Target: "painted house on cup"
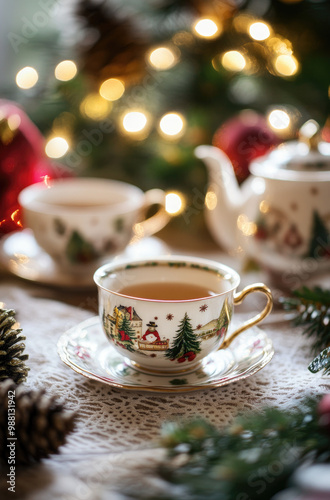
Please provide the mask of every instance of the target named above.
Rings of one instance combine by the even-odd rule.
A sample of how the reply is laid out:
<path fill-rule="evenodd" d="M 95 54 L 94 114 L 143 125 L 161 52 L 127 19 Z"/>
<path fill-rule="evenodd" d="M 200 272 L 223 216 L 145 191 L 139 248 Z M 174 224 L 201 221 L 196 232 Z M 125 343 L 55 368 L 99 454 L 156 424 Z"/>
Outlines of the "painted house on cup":
<path fill-rule="evenodd" d="M 111 338 L 115 338 L 117 335 L 118 327 L 121 323 L 124 316 L 130 321 L 131 328 L 135 331 L 136 339 L 140 339 L 142 336 L 142 320 L 136 312 L 134 307 L 127 307 L 120 305 L 119 307 L 115 307 L 113 311 L 113 315 L 104 315 L 103 319 L 104 327 L 107 333 Z"/>

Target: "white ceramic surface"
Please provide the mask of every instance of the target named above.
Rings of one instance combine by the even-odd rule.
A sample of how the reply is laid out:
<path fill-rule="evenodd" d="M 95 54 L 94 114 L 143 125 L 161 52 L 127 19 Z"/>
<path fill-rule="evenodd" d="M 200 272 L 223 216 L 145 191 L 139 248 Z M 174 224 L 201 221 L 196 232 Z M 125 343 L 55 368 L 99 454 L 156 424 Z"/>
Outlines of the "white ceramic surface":
<path fill-rule="evenodd" d="M 31 229 L 39 245 L 61 266 L 70 272 L 83 273 L 92 267 L 97 268 L 105 257 L 113 256 L 123 251 L 133 235 L 133 230 L 138 222 L 138 236 L 149 236 L 162 228 L 170 220 L 164 209 L 165 199 L 165 193 L 160 190 L 151 190 L 145 193 L 135 186 L 125 183 L 108 179 L 86 178 L 68 178 L 49 181 L 47 185 L 43 182 L 31 185 L 19 193 L 19 202 L 22 208 L 22 215 L 24 226 Z M 161 206 L 157 214 L 145 221 L 141 221 L 147 208 L 156 203 Z"/>
<path fill-rule="evenodd" d="M 63 362 L 78 373 L 90 379 L 107 384 L 114 387 L 137 391 L 146 391 L 166 393 L 187 392 L 223 386 L 251 376 L 260 370 L 271 360 L 274 353 L 272 342 L 263 331 L 254 327 L 244 332 L 235 340 L 229 348 L 210 354 L 196 371 L 185 374 L 172 376 L 168 375 L 146 374 L 132 367 L 129 360 L 118 353 L 105 337 L 98 317 L 93 317 L 81 323 L 64 333 L 58 341 L 58 352 Z"/>
<path fill-rule="evenodd" d="M 225 265 L 205 259 L 182 256 L 166 256 L 133 262 L 129 261 L 107 264 L 96 271 L 94 278 L 99 290 L 99 313 L 106 336 L 121 355 L 126 357 L 144 370 L 176 373 L 187 372 L 195 369 L 207 355 L 230 341 L 227 332 L 231 321 L 234 305 L 240 304 L 246 295 L 255 291 L 266 293 L 269 302 L 261 314 L 250 320 L 253 325 L 262 320 L 270 311 L 271 298 L 270 291 L 263 284 L 251 285 L 240 293 L 236 293 L 240 278 L 237 272 Z M 211 291 L 214 295 L 186 300 L 159 300 L 133 297 L 122 293 L 122 289 L 130 285 L 146 283 L 158 284 L 163 283 L 192 285 L 197 284 Z M 246 323 L 241 330 L 247 327 Z"/>
<path fill-rule="evenodd" d="M 330 269 L 329 249 L 330 231 L 330 208 L 329 204 L 330 186 L 330 148 L 328 144 L 320 143 L 318 152 L 310 150 L 306 144 L 298 142 L 291 142 L 283 145 L 263 157 L 253 161 L 250 166 L 252 174 L 239 188 L 230 159 L 218 148 L 211 146 L 201 146 L 196 149 L 196 156 L 204 160 L 209 172 L 210 184 L 206 199 L 206 220 L 211 233 L 217 242 L 228 250 L 239 252 L 243 250 L 267 269 L 280 273 L 302 275 Z"/>
<path fill-rule="evenodd" d="M 77 274 L 73 275 L 65 271 L 60 267 L 56 263 L 37 243 L 31 230 L 25 229 L 21 231 L 12 233 L 4 237 L 0 241 L 0 262 L 5 269 L 14 275 L 30 281 L 51 286 L 72 288 L 95 287 L 93 279 L 94 268 L 91 273 Z M 127 246 L 123 253 L 117 255 L 113 260 L 119 261 L 119 259 L 150 257 L 170 254 L 169 248 L 163 241 L 155 237 L 149 237 L 140 240 Z"/>

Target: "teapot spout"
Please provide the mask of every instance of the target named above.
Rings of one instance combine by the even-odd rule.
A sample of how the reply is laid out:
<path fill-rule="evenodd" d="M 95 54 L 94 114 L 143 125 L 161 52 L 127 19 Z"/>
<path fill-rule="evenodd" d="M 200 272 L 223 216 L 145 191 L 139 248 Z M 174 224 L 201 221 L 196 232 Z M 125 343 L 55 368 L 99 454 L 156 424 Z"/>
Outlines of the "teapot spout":
<path fill-rule="evenodd" d="M 203 145 L 196 148 L 195 153 L 196 157 L 203 160 L 208 170 L 210 180 L 208 193 L 205 201 L 206 209 L 206 220 L 210 231 L 216 241 L 227 250 L 233 250 L 237 248 L 237 218 L 246 200 L 238 184 L 233 167 L 227 155 L 222 151 L 216 147 Z M 207 202 L 212 201 L 212 203 Z"/>
<path fill-rule="evenodd" d="M 202 145 L 197 147 L 195 150 L 196 157 L 203 160 L 208 170 L 209 176 L 211 183 L 216 185 L 218 193 L 225 201 L 229 208 L 231 206 L 237 206 L 241 205 L 241 193 L 231 161 L 223 151 L 213 146 L 206 146 Z"/>

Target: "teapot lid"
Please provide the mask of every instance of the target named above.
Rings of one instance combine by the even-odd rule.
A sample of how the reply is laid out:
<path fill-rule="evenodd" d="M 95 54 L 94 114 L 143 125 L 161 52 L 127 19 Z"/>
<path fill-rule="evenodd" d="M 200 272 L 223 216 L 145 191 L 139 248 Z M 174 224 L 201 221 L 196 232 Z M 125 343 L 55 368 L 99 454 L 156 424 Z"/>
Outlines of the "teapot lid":
<path fill-rule="evenodd" d="M 300 141 L 290 141 L 279 146 L 268 154 L 253 161 L 250 166 L 250 171 L 255 175 L 260 177 L 283 180 L 302 181 L 325 181 L 330 180 L 330 143 L 324 142 L 320 142 L 313 148 L 307 143 Z"/>

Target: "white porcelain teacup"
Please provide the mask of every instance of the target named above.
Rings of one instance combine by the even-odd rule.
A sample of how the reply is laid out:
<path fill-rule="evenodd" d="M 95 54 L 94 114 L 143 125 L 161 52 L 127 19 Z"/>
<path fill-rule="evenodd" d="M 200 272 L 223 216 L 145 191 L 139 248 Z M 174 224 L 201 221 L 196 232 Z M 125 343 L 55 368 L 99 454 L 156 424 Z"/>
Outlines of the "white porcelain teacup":
<path fill-rule="evenodd" d="M 154 189 L 145 193 L 138 188 L 127 183 L 107 179 L 87 178 L 67 178 L 50 181 L 47 185 L 43 182 L 32 185 L 24 189 L 19 195 L 19 202 L 21 206 L 24 226 L 32 229 L 37 243 L 60 265 L 71 271 L 81 271 L 91 267 L 95 270 L 103 262 L 106 257 L 115 255 L 123 251 L 133 235 L 133 228 L 137 231 L 140 237 L 149 236 L 164 227 L 170 218 L 165 210 L 165 194 L 162 190 Z M 160 208 L 156 214 L 144 221 L 140 220 L 147 208 L 154 204 L 159 204 Z"/>
<path fill-rule="evenodd" d="M 99 292 L 99 313 L 106 336 L 116 349 L 137 368 L 147 372 L 162 373 L 177 373 L 194 370 L 209 353 L 228 346 L 241 332 L 258 323 L 270 313 L 272 306 L 272 296 L 270 290 L 263 284 L 251 284 L 238 293 L 236 291 L 240 281 L 238 273 L 225 265 L 205 259 L 179 256 L 166 256 L 153 259 L 107 264 L 99 268 L 93 276 Z M 246 296 L 253 292 L 261 292 L 267 296 L 267 303 L 262 312 L 244 323 L 228 336 L 228 331 L 232 317 L 233 306 L 240 304 Z"/>

